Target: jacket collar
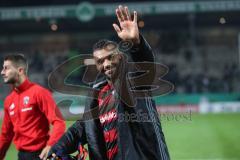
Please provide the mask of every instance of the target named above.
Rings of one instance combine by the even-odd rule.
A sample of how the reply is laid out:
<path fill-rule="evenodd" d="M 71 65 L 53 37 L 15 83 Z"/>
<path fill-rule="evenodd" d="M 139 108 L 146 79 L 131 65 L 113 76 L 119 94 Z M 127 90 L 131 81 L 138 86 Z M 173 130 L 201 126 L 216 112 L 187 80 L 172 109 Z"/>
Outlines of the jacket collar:
<path fill-rule="evenodd" d="M 28 89 L 32 84 L 32 82 L 30 82 L 27 78 L 24 82 L 17 87 L 14 88 L 15 91 L 19 93 L 24 91 Z"/>

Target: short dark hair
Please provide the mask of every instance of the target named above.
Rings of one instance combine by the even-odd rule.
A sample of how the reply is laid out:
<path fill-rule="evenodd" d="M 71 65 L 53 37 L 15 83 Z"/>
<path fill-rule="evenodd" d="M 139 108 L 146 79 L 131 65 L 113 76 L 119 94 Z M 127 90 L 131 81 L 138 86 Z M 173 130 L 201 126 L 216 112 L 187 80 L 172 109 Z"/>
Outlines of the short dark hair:
<path fill-rule="evenodd" d="M 93 52 L 97 50 L 106 49 L 110 50 L 115 49 L 118 47 L 117 43 L 116 42 L 105 39 L 101 39 L 103 40 L 100 40 L 93 45 Z M 111 44 L 113 47 L 108 48 Z"/>
<path fill-rule="evenodd" d="M 8 61 L 7 60 L 12 62 L 17 66 L 21 66 L 25 68 L 25 72 L 27 75 L 28 68 L 28 64 L 27 60 L 23 54 L 10 54 L 12 55 L 8 55 L 4 57 L 4 61 Z"/>

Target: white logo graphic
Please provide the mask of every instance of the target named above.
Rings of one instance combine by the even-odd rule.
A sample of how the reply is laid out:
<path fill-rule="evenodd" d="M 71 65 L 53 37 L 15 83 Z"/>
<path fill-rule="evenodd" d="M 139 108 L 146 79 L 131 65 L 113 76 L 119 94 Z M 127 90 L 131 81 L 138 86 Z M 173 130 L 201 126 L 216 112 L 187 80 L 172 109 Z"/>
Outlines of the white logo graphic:
<path fill-rule="evenodd" d="M 10 114 L 10 116 L 14 115 L 14 111 L 12 111 L 8 114 Z"/>
<path fill-rule="evenodd" d="M 28 107 L 30 108 L 24 108 L 20 110 L 23 112 L 24 112 L 32 110 L 32 107 Z"/>
<path fill-rule="evenodd" d="M 29 102 L 29 99 L 31 99 L 27 96 L 26 95 L 23 99 L 24 106 L 25 104 L 26 106 Z"/>
<path fill-rule="evenodd" d="M 11 110 L 13 110 L 15 107 L 14 103 L 12 103 L 9 108 Z"/>
<path fill-rule="evenodd" d="M 109 112 L 102 116 L 100 116 L 100 121 L 102 124 L 106 122 L 107 121 L 109 121 L 116 118 L 117 116 L 116 112 L 112 111 L 110 112 Z"/>

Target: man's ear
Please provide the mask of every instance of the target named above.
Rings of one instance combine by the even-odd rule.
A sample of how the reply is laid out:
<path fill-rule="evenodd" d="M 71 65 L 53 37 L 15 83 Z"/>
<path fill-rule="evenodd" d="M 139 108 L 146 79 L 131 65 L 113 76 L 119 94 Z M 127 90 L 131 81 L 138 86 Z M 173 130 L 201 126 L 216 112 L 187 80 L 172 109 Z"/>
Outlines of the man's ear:
<path fill-rule="evenodd" d="M 21 74 L 25 74 L 25 69 L 22 67 L 18 67 L 18 72 Z"/>

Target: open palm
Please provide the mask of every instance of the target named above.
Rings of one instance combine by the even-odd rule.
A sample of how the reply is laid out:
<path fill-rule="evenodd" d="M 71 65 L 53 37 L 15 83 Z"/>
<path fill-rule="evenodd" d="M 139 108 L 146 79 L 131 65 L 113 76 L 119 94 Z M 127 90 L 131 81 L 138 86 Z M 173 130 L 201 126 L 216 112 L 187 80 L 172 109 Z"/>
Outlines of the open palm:
<path fill-rule="evenodd" d="M 120 6 L 116 9 L 116 13 L 120 26 L 116 25 L 118 24 L 113 24 L 113 26 L 117 33 L 120 39 L 121 38 L 123 40 L 130 40 L 134 42 L 135 43 L 139 43 L 139 31 L 137 23 L 137 13 L 138 12 L 134 11 L 134 16 L 133 21 L 131 17 L 131 16 L 127 7 L 124 7 Z"/>

